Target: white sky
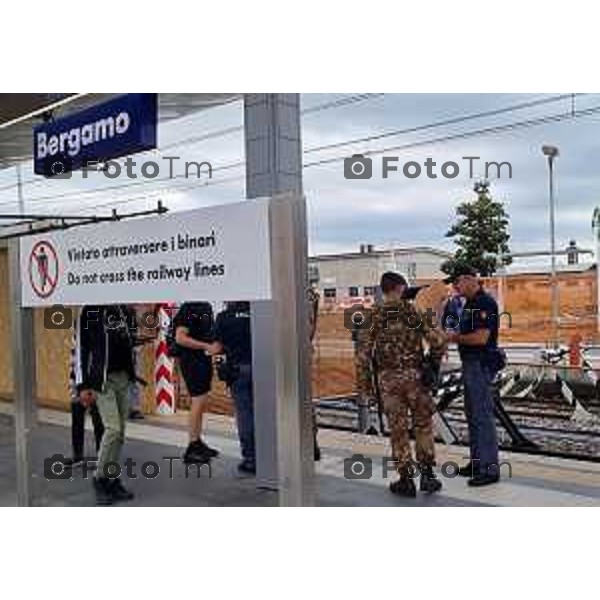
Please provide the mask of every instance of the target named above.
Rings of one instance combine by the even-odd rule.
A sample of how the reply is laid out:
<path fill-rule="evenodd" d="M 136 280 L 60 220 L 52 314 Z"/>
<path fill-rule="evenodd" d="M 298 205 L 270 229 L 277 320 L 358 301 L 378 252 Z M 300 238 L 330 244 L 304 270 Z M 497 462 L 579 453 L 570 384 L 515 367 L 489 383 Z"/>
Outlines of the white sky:
<path fill-rule="evenodd" d="M 492 187 L 493 196 L 503 201 L 511 217 L 512 251 L 548 249 L 548 169 L 540 148 L 545 142 L 559 146 L 562 155 L 556 161 L 557 245 L 562 249 L 573 237 L 581 247 L 593 248 L 591 221 L 594 208 L 600 201 L 600 176 L 597 166 L 600 160 L 600 114 L 558 123 L 388 153 L 400 157 L 400 166 L 411 159 L 422 163 L 430 156 L 437 164 L 438 179 L 427 179 L 424 168 L 420 179 L 408 180 L 400 172 L 391 174 L 389 180 L 381 177 L 381 156 L 373 156 L 374 173 L 371 180 L 345 180 L 342 161 L 304 170 L 304 186 L 309 205 L 310 253 L 356 250 L 360 243 L 411 245 L 416 244 L 452 249 L 452 242 L 443 236 L 454 219 L 454 209 L 460 201 L 474 197 L 463 155 L 479 155 L 483 161 L 510 161 L 514 176 L 508 180 L 506 169 Z M 166 146 L 208 133 L 242 125 L 242 107 L 239 101 L 160 126 L 159 149 L 164 155 L 181 155 L 183 160 L 210 161 L 215 169 L 211 184 L 194 189 L 178 187 L 196 183 L 191 180 L 164 181 L 115 189 L 106 188 L 135 182 L 124 177 L 112 181 L 97 173 L 84 182 L 79 171 L 66 181 L 50 181 L 33 175 L 29 163 L 23 166 L 24 194 L 27 211 L 50 213 L 103 213 L 114 207 L 125 212 L 151 205 L 160 197 L 173 211 L 244 198 L 243 166 L 218 172 L 218 167 L 244 159 L 243 133 L 240 128 L 214 139 L 173 147 Z M 541 98 L 547 95 L 499 94 L 386 94 L 358 103 L 303 115 L 303 144 L 305 149 L 507 106 Z M 572 108 L 569 100 L 429 130 L 305 155 L 305 162 L 409 143 L 563 112 Z M 15 169 L 0 171 L 0 212 L 15 212 L 18 206 L 16 188 L 1 189 L 15 181 Z M 460 163 L 461 173 L 456 179 L 445 179 L 438 173 L 442 162 L 450 160 Z M 343 95 L 302 95 L 303 109 L 344 96 Z M 599 95 L 578 96 L 576 109 L 600 105 Z M 139 162 L 161 155 L 148 152 L 135 158 Z M 161 160 L 161 177 L 168 174 L 168 163 Z M 105 191 L 80 194 L 92 189 Z"/>

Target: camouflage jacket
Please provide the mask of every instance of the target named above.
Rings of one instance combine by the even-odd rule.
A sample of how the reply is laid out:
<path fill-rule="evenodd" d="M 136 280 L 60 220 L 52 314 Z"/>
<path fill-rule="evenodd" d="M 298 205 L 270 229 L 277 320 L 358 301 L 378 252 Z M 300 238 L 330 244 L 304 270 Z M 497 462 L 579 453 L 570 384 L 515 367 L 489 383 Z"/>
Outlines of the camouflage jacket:
<path fill-rule="evenodd" d="M 399 303 L 386 302 L 373 308 L 371 328 L 359 330 L 357 349 L 357 386 L 360 394 L 373 395 L 373 358 L 379 372 L 391 371 L 399 374 L 411 370 L 418 370 L 423 366 L 424 344 L 428 345 L 430 353 L 437 358 L 441 358 L 445 350 L 446 340 L 444 333 L 417 310 L 411 302 L 402 299 Z"/>

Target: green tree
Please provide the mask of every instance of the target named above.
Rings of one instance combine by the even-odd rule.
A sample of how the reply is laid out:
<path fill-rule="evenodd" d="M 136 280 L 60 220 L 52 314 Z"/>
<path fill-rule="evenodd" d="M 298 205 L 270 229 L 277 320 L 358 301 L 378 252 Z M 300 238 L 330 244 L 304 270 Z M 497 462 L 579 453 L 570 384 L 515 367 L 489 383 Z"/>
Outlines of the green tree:
<path fill-rule="evenodd" d="M 451 274 L 458 265 L 467 264 L 475 269 L 483 276 L 492 276 L 500 266 L 509 264 L 513 261 L 508 255 L 510 251 L 508 243 L 510 236 L 508 232 L 509 218 L 501 202 L 493 201 L 489 190 L 490 184 L 486 181 L 475 182 L 474 188 L 477 198 L 473 201 L 465 201 L 458 206 L 456 211 L 457 221 L 445 235 L 453 239 L 457 247 L 454 257 L 443 264 L 441 268 L 444 273 Z"/>

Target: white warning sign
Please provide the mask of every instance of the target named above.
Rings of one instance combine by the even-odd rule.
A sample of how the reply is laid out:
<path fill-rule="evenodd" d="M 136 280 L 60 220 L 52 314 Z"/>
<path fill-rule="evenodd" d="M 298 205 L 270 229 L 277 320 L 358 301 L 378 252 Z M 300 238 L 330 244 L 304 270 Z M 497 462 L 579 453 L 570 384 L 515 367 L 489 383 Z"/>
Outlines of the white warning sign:
<path fill-rule="evenodd" d="M 21 238 L 22 305 L 31 307 L 58 304 L 67 305 L 232 300 L 265 300 L 271 297 L 269 250 L 268 200 L 255 200 L 177 213 L 76 227 L 68 230 Z"/>

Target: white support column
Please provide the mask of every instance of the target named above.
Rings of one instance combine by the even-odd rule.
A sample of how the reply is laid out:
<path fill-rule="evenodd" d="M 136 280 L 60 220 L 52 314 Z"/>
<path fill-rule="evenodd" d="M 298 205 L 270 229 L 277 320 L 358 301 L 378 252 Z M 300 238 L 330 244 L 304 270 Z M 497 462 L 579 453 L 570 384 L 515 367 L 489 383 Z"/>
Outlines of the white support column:
<path fill-rule="evenodd" d="M 314 504 L 314 457 L 310 375 L 310 363 L 308 314 L 306 297 L 308 281 L 306 226 L 306 210 L 304 198 L 296 193 L 273 197 L 270 210 L 271 259 L 274 318 L 272 325 L 275 339 L 274 373 L 276 406 L 276 432 L 279 499 L 282 506 L 309 506 Z"/>
<path fill-rule="evenodd" d="M 14 416 L 16 449 L 17 505 L 28 506 L 32 504 L 33 495 L 31 487 L 32 475 L 31 437 L 35 419 L 35 405 L 34 401 L 36 374 L 35 367 L 33 311 L 30 307 L 26 309 L 21 307 L 21 276 L 19 239 L 10 239 L 9 246 L 10 290 L 11 312 L 11 332 L 13 379 L 14 383 Z"/>
<path fill-rule="evenodd" d="M 310 454 L 312 459 L 312 443 L 303 443 L 301 449 L 296 442 L 305 439 L 310 424 L 297 420 L 302 412 L 299 406 L 278 406 L 278 396 L 285 387 L 287 400 L 294 402 L 295 393 L 287 395 L 290 389 L 290 374 L 277 373 L 278 357 L 281 331 L 274 325 L 281 314 L 274 301 L 252 302 L 251 321 L 253 344 L 253 361 L 257 466 L 257 485 L 280 490 L 280 503 L 310 503 L 311 499 L 298 489 L 304 487 L 302 475 L 307 470 L 300 465 L 307 463 L 306 457 Z M 300 110 L 298 94 L 246 94 L 244 98 L 245 144 L 246 156 L 246 194 L 248 198 L 269 197 L 279 194 L 292 193 L 298 200 L 302 194 L 302 154 L 300 134 Z M 285 209 L 275 202 L 272 214 L 273 232 L 277 238 L 280 232 L 292 226 L 286 219 L 301 208 Z M 293 253 L 301 252 L 306 268 L 306 224 L 303 216 L 293 231 L 294 239 L 289 250 Z M 273 272 L 287 277 L 280 269 L 285 262 L 299 257 L 279 256 L 278 248 L 272 246 Z M 301 281 L 293 274 L 293 289 L 279 291 L 293 294 L 301 293 L 295 286 L 304 285 L 306 278 L 305 273 Z M 297 335 L 297 326 L 287 323 L 292 328 L 287 330 L 290 335 Z M 281 437 L 282 430 L 291 436 L 287 445 Z M 292 466 L 293 457 L 288 452 L 302 452 L 295 457 L 299 462 Z M 288 347 L 286 351 L 286 362 L 295 353 Z M 279 456 L 282 447 L 286 448 L 286 456 Z M 300 213 L 295 213 L 295 218 L 301 217 Z"/>

